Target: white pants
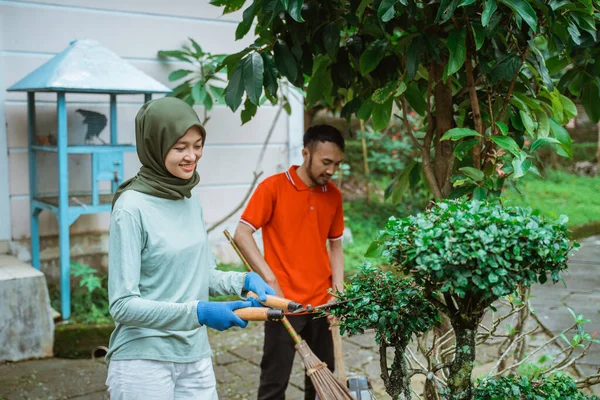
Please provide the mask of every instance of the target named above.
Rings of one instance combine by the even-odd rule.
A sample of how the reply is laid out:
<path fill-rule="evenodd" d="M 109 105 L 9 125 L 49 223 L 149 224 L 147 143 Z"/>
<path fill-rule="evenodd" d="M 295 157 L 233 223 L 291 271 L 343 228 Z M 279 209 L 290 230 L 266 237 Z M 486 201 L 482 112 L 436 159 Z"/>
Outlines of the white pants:
<path fill-rule="evenodd" d="M 190 399 L 209 400 L 217 400 L 216 381 L 211 358 L 206 358 L 196 362 L 182 363 L 148 360 L 114 360 L 109 363 L 108 375 L 106 383 L 111 400 L 186 400 Z"/>

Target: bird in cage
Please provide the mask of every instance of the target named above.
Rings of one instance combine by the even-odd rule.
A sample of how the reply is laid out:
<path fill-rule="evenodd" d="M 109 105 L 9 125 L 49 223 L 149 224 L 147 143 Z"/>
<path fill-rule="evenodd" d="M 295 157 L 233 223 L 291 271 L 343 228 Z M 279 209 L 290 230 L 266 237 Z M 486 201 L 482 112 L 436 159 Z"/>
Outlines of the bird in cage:
<path fill-rule="evenodd" d="M 83 123 L 87 125 L 87 130 L 85 138 L 85 144 L 93 144 L 97 141 L 99 141 L 103 144 L 106 144 L 106 141 L 99 137 L 100 134 L 107 125 L 107 117 L 100 113 L 88 110 L 81 109 L 77 109 L 76 112 L 80 114 L 84 117 Z"/>

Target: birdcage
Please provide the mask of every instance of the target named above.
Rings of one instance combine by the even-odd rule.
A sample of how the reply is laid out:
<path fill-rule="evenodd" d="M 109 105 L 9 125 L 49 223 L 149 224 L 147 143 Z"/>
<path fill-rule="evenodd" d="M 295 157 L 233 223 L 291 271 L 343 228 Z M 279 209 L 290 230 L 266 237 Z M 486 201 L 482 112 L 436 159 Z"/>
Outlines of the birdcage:
<path fill-rule="evenodd" d="M 40 270 L 40 250 L 39 213 L 45 210 L 53 212 L 58 219 L 59 233 L 61 312 L 64 320 L 70 317 L 70 246 L 69 227 L 82 215 L 111 211 L 111 205 L 114 192 L 123 179 L 124 171 L 124 153 L 135 151 L 134 144 L 120 144 L 117 140 L 117 95 L 144 95 L 144 101 L 149 101 L 153 93 L 167 93 L 171 90 L 139 70 L 94 40 L 75 40 L 67 48 L 12 86 L 7 90 L 27 92 L 28 143 L 32 265 Z M 109 96 L 109 117 L 96 111 L 79 108 L 75 111 L 82 117 L 86 130 L 84 143 L 69 143 L 67 113 L 67 93 L 105 96 Z M 57 113 L 56 135 L 37 135 L 39 128 L 36 124 L 36 92 L 56 93 Z M 91 190 L 87 192 L 69 192 L 69 156 L 74 154 L 91 156 Z M 41 153 L 56 153 L 58 174 L 58 193 L 40 193 L 39 186 L 37 157 Z M 107 127 L 109 132 L 109 141 L 103 140 L 100 135 Z M 105 190 L 100 190 L 101 182 L 110 181 L 102 185 Z"/>

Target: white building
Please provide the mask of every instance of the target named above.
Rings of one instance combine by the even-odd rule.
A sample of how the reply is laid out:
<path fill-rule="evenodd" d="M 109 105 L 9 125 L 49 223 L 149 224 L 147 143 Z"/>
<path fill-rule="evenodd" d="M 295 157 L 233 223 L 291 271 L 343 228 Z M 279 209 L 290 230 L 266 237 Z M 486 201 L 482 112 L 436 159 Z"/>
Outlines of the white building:
<path fill-rule="evenodd" d="M 0 159 L 0 254 L 11 251 L 27 262 L 29 255 L 29 198 L 26 114 L 26 94 L 5 91 L 13 84 L 64 49 L 75 39 L 94 39 L 152 77 L 170 87 L 175 86 L 166 79 L 170 71 L 188 67 L 182 63 L 166 62 L 157 58 L 158 50 L 175 50 L 188 43 L 187 37 L 195 39 L 206 51 L 214 54 L 235 52 L 246 46 L 250 40 L 235 41 L 234 34 L 241 12 L 223 16 L 220 8 L 210 5 L 208 0 L 34 0 L 0 0 Z M 211 113 L 204 156 L 199 165 L 201 183 L 198 188 L 208 226 L 224 217 L 241 202 L 250 187 L 262 147 L 278 109 L 266 106 L 260 109 L 251 122 L 241 127 L 239 111 L 235 114 L 224 106 L 216 105 Z M 265 177 L 288 168 L 289 164 L 299 160 L 303 129 L 302 103 L 295 100 L 292 115 L 281 114 L 265 152 L 262 168 Z M 71 227 L 71 257 L 83 257 L 94 263 L 105 264 L 106 242 L 109 214 L 82 215 Z M 76 141 L 85 130 L 82 117 L 75 110 L 82 107 L 108 114 L 108 95 L 67 95 L 69 141 Z M 51 280 L 57 279 L 58 246 L 57 241 L 58 226 L 54 213 L 42 212 L 40 222 L 42 265 Z M 118 101 L 118 130 L 120 143 L 134 143 L 134 117 L 142 102 L 142 96 Z M 39 93 L 37 97 L 37 135 L 45 136 L 56 132 L 56 95 Z M 40 193 L 57 191 L 57 163 L 55 154 L 39 154 L 38 172 Z M 80 191 L 90 187 L 90 159 L 85 156 L 70 155 L 70 190 Z M 211 234 L 217 255 L 223 255 L 226 244 L 221 245 L 223 228 L 235 229 L 239 212 Z M 134 175 L 139 167 L 136 155 L 130 152 L 125 161 L 125 180 Z M 109 132 L 107 127 L 101 136 L 108 138 Z M 204 110 L 197 108 L 200 116 Z"/>

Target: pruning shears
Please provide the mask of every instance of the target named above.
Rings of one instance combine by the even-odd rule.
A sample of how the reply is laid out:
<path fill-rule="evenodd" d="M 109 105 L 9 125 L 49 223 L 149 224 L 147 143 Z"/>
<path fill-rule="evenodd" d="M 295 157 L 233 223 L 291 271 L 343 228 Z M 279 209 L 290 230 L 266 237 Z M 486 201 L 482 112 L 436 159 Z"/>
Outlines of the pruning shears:
<path fill-rule="evenodd" d="M 255 293 L 250 291 L 247 295 L 258 300 L 265 306 L 277 309 L 284 310 L 286 315 L 292 316 L 310 314 L 321 314 L 326 312 L 332 308 L 345 304 L 360 300 L 364 297 L 359 297 L 338 302 L 328 303 L 313 307 L 309 304 L 304 307 L 300 303 L 281 297 L 269 295 L 266 296 L 266 301 L 260 301 Z"/>

